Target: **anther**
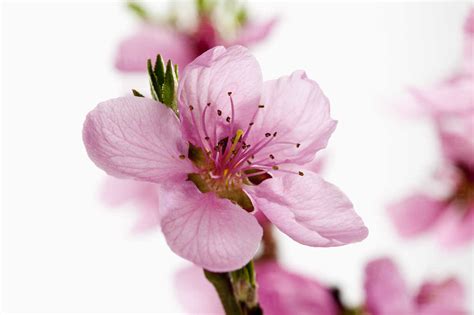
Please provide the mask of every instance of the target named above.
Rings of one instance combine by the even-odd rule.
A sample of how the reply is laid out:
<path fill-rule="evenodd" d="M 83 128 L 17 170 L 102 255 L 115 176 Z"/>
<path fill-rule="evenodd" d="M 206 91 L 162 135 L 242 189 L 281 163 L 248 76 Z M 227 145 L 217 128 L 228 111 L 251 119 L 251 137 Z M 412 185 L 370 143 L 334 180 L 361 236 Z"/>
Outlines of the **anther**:
<path fill-rule="evenodd" d="M 248 160 L 246 161 L 250 166 L 252 163 L 252 162 Z"/>
<path fill-rule="evenodd" d="M 210 140 L 210 137 L 206 136 L 205 139 L 206 141 Z"/>
<path fill-rule="evenodd" d="M 207 106 L 211 106 L 211 105 L 210 101 L 208 104 L 207 102 Z"/>
<path fill-rule="evenodd" d="M 218 117 L 219 116 L 223 115 L 222 114 L 222 111 L 221 110 L 217 110 Z"/>
<path fill-rule="evenodd" d="M 227 118 L 226 116 L 226 122 L 230 123 L 231 119 L 232 118 L 228 116 Z"/>
<path fill-rule="evenodd" d="M 184 158 L 185 160 L 185 155 L 181 155 L 183 154 L 179 155 L 179 158 L 183 160 Z"/>
<path fill-rule="evenodd" d="M 270 137 L 271 135 L 271 133 L 265 133 L 265 137 Z"/>
<path fill-rule="evenodd" d="M 232 92 L 228 92 L 228 94 L 227 92 L 228 96 L 232 95 Z"/>
<path fill-rule="evenodd" d="M 258 108 L 264 108 L 264 105 L 258 105 Z"/>
<path fill-rule="evenodd" d="M 193 111 L 194 108 L 191 104 L 189 107 L 190 111 Z"/>
<path fill-rule="evenodd" d="M 276 159 L 275 158 L 273 154 L 271 154 L 268 156 L 272 159 Z"/>
<path fill-rule="evenodd" d="M 276 137 L 277 133 L 278 132 L 274 132 L 273 135 L 273 137 Z"/>
<path fill-rule="evenodd" d="M 298 144 L 297 142 L 296 147 L 299 148 L 301 144 L 299 142 Z"/>
<path fill-rule="evenodd" d="M 254 122 L 250 122 L 249 125 L 250 126 L 254 125 Z"/>
<path fill-rule="evenodd" d="M 304 176 L 304 173 L 301 171 L 300 171 L 297 173 L 301 176 Z"/>
<path fill-rule="evenodd" d="M 273 170 L 278 170 L 279 168 L 279 167 L 275 165 L 273 166 L 272 167 Z"/>

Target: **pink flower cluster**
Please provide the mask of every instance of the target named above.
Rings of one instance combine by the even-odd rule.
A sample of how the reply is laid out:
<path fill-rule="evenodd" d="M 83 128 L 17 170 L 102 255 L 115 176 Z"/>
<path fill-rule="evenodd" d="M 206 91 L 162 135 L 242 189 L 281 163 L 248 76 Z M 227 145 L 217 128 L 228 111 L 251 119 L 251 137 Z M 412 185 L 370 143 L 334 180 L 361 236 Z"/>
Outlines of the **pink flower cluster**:
<path fill-rule="evenodd" d="M 424 89 L 412 89 L 412 93 L 424 113 L 430 117 L 435 124 L 445 162 L 442 169 L 434 179 L 445 190 L 439 195 L 429 191 L 418 192 L 400 201 L 389 206 L 389 212 L 400 234 L 409 237 L 414 236 L 431 229 L 436 230 L 442 244 L 449 246 L 465 244 L 474 238 L 474 65 L 473 61 L 474 31 L 474 9 L 472 9 L 465 25 L 465 49 L 462 67 L 456 74 L 432 88 Z"/>
<path fill-rule="evenodd" d="M 146 71 L 146 63 L 148 59 L 154 60 L 157 54 L 161 54 L 165 60 L 170 59 L 182 69 L 199 55 L 212 48 L 219 45 L 228 46 L 237 45 L 250 46 L 263 40 L 270 34 L 277 21 L 276 17 L 262 22 L 258 22 L 254 20 L 246 21 L 242 26 L 237 29 L 236 34 L 229 38 L 225 38 L 218 29 L 216 21 L 208 14 L 199 14 L 198 21 L 195 27 L 190 30 L 180 29 L 174 25 L 156 24 L 149 22 L 144 23 L 137 32 L 121 41 L 118 48 L 116 56 L 115 65 L 118 70 L 125 72 L 129 72 Z"/>
<path fill-rule="evenodd" d="M 464 289 L 454 277 L 435 282 L 429 281 L 422 284 L 415 294 L 410 290 L 394 262 L 387 258 L 381 258 L 368 263 L 365 270 L 365 300 L 361 307 L 351 308 L 343 305 L 335 291 L 315 280 L 287 270 L 277 263 L 272 261 L 264 261 L 256 264 L 259 300 L 265 315 L 289 315 L 293 314 L 310 315 L 316 314 L 323 315 L 357 314 L 372 315 L 467 315 L 464 306 Z M 192 314 L 225 314 L 217 295 L 211 284 L 207 282 L 202 271 L 195 267 L 189 267 L 178 272 L 175 280 L 178 298 L 185 309 Z"/>

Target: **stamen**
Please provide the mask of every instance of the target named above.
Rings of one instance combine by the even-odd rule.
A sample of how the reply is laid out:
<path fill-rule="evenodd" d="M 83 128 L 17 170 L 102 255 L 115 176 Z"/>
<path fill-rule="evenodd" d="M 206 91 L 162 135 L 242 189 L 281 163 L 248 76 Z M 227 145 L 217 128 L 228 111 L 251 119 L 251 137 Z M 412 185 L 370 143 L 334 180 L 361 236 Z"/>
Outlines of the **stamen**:
<path fill-rule="evenodd" d="M 279 170 L 279 167 L 277 165 L 273 165 L 272 168 L 274 170 Z"/>
<path fill-rule="evenodd" d="M 264 105 L 260 104 L 262 105 L 258 105 L 258 108 L 264 108 Z"/>
<path fill-rule="evenodd" d="M 275 158 L 273 154 L 271 154 L 268 156 L 272 159 L 276 159 Z"/>
<path fill-rule="evenodd" d="M 297 173 L 301 176 L 304 176 L 304 173 L 301 171 L 300 171 Z"/>
<path fill-rule="evenodd" d="M 195 110 L 193 109 L 195 108 L 191 105 L 189 105 L 190 112 L 191 111 Z"/>
<path fill-rule="evenodd" d="M 296 147 L 299 148 L 301 144 L 299 142 L 298 144 L 297 142 Z"/>
<path fill-rule="evenodd" d="M 180 156 L 179 154 L 179 158 L 183 160 L 186 158 L 185 155 L 181 154 Z"/>
<path fill-rule="evenodd" d="M 271 133 L 265 133 L 265 137 L 270 137 L 271 135 Z"/>
<path fill-rule="evenodd" d="M 222 111 L 218 109 L 217 112 L 218 116 L 221 116 L 222 115 Z"/>

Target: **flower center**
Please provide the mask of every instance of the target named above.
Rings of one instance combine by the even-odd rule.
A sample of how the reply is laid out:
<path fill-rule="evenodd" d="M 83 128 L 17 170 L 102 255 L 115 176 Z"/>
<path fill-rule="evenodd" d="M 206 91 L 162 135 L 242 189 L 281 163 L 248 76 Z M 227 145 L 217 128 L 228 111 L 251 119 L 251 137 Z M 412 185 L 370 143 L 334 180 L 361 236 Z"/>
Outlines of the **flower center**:
<path fill-rule="evenodd" d="M 192 104 L 189 106 L 191 121 L 194 126 L 199 143 L 189 145 L 188 157 L 200 171 L 188 175 L 188 180 L 192 181 L 202 193 L 213 192 L 219 197 L 228 199 L 249 211 L 253 211 L 253 206 L 248 196 L 242 189 L 243 185 L 258 185 L 263 181 L 272 177 L 268 172 L 284 172 L 304 176 L 303 172 L 283 169 L 278 165 L 278 158 L 273 154 L 269 154 L 264 157 L 254 157 L 270 144 L 277 144 L 290 146 L 297 151 L 300 147 L 300 143 L 284 141 L 277 142 L 277 131 L 270 131 L 263 134 L 252 143 L 247 143 L 248 139 L 257 116 L 265 107 L 261 104 L 257 106 L 246 128 L 239 126 L 235 119 L 235 107 L 232 92 L 228 92 L 230 108 L 230 115 L 224 118 L 223 111 L 218 108 L 209 112 L 213 105 L 208 102 L 202 110 L 199 118 Z M 218 126 L 223 126 L 222 131 L 218 131 Z M 217 116 L 210 117 L 213 111 Z"/>

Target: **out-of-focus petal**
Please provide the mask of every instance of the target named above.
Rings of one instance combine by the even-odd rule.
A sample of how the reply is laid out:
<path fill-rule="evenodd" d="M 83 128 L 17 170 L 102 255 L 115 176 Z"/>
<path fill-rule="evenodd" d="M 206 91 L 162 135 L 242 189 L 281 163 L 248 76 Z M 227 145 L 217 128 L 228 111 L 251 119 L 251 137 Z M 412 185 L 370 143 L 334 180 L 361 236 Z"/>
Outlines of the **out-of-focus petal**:
<path fill-rule="evenodd" d="M 465 310 L 464 290 L 461 284 L 458 280 L 452 278 L 438 283 L 428 282 L 422 285 L 416 299 L 418 306 L 418 315 L 465 315 L 469 314 Z"/>
<path fill-rule="evenodd" d="M 423 232 L 434 226 L 437 220 L 445 209 L 447 204 L 444 201 L 436 199 L 427 195 L 422 193 L 418 193 L 408 197 L 407 198 L 392 204 L 388 206 L 388 212 L 399 234 L 405 237 L 410 237 Z"/>
<path fill-rule="evenodd" d="M 227 43 L 227 45 L 237 45 L 249 46 L 255 44 L 264 40 L 271 32 L 277 23 L 279 19 L 275 17 L 270 19 L 260 22 L 251 21 L 246 23 L 240 30 L 237 35 L 235 39 Z"/>
<path fill-rule="evenodd" d="M 410 315 L 417 315 L 415 306 L 409 294 L 405 283 L 397 268 L 393 262 L 387 258 L 382 258 L 371 262 L 366 266 L 365 275 L 366 307 L 370 314 L 375 315 L 399 315 L 403 314 Z"/>
<path fill-rule="evenodd" d="M 474 239 L 474 204 L 460 204 L 453 202 L 445 212 L 440 220 L 439 224 L 436 229 L 437 231 L 437 235 L 442 245 L 448 247 L 454 247 L 466 244 Z"/>
<path fill-rule="evenodd" d="M 120 42 L 117 52 L 115 62 L 116 69 L 126 72 L 145 72 L 147 68 L 147 60 L 151 59 L 153 63 L 159 53 L 165 61 L 170 59 L 182 69 L 195 58 L 194 48 L 189 38 L 169 28 L 162 26 L 157 26 L 145 25 L 136 33 L 126 38 Z"/>
<path fill-rule="evenodd" d="M 177 298 L 186 311 L 191 314 L 214 315 L 224 315 L 225 313 L 216 291 L 212 284 L 205 278 L 203 269 L 193 265 L 182 269 L 177 272 L 174 280 Z"/>
<path fill-rule="evenodd" d="M 88 114 L 83 129 L 83 140 L 89 156 L 98 167 L 115 177 L 133 179 L 160 183 L 171 182 L 175 180 L 186 180 L 186 174 L 192 172 L 193 166 L 189 160 L 179 158 L 187 155 L 188 145 L 181 134 L 179 122 L 174 113 L 162 104 L 142 97 L 122 97 L 103 102 Z"/>
<path fill-rule="evenodd" d="M 318 174 L 307 171 L 304 176 L 289 174 L 266 180 L 257 186 L 246 188 L 255 202 L 257 209 L 263 212 L 267 218 L 281 230 L 295 240 L 305 245 L 322 247 L 333 246 L 338 246 L 360 241 L 367 237 L 368 231 L 362 220 L 356 213 L 351 202 L 337 187 L 325 181 Z"/>
<path fill-rule="evenodd" d="M 156 184 L 147 182 L 130 180 L 119 179 L 109 176 L 107 176 L 102 185 L 100 192 L 100 200 L 110 207 L 118 207 L 130 203 L 137 209 L 138 219 L 134 227 L 134 232 L 144 232 L 159 227 L 160 222 L 158 210 L 159 209 L 158 187 Z"/>
<path fill-rule="evenodd" d="M 186 182 L 181 188 L 177 187 L 166 191 L 162 190 L 160 194 L 160 214 L 162 214 L 161 227 L 170 248 L 177 254 L 208 270 L 219 272 L 235 270 L 242 267 L 255 255 L 262 237 L 262 229 L 253 215 L 225 199 L 218 198 L 212 193 L 200 193 L 192 182 Z"/>
<path fill-rule="evenodd" d="M 256 265 L 259 301 L 264 313 L 268 315 L 291 315 L 295 314 L 302 315 L 339 315 L 339 310 L 329 290 L 314 279 L 307 278 L 301 275 L 285 270 L 278 264 L 274 262 L 264 262 Z"/>

